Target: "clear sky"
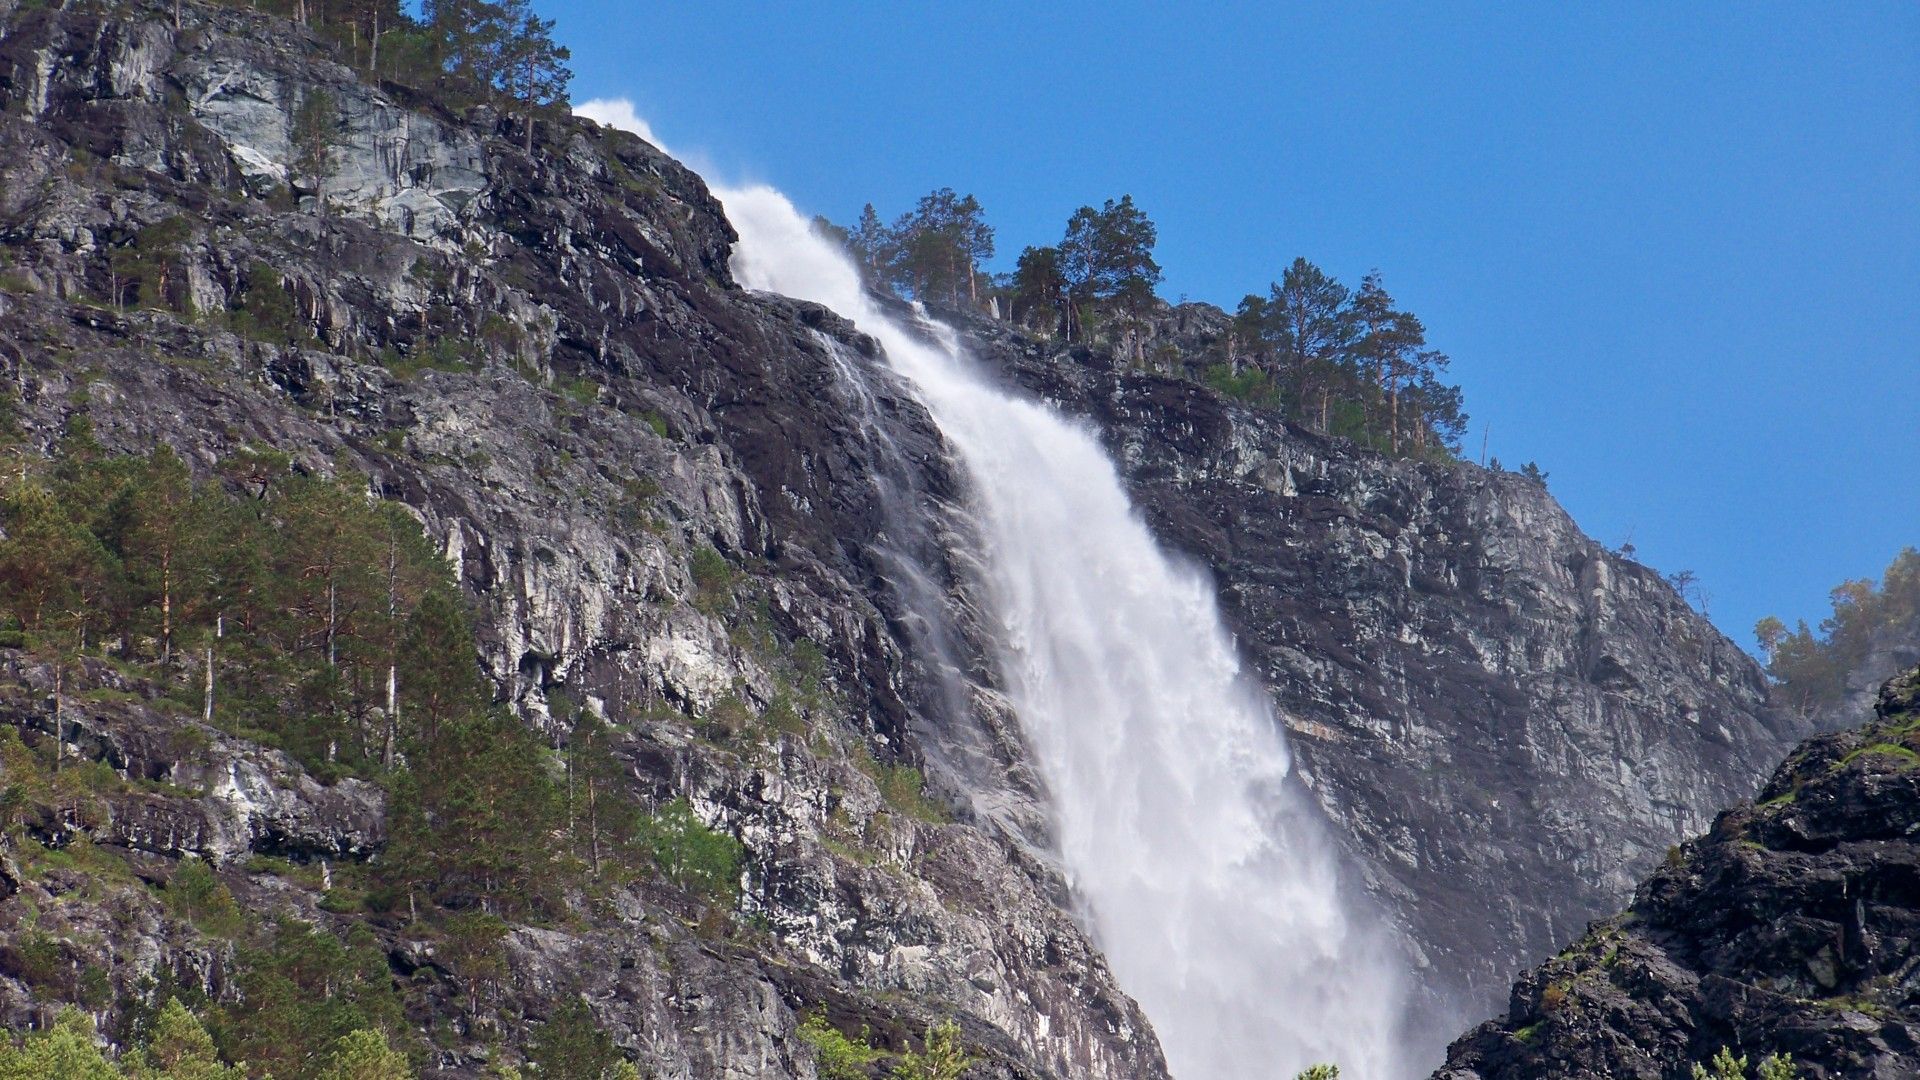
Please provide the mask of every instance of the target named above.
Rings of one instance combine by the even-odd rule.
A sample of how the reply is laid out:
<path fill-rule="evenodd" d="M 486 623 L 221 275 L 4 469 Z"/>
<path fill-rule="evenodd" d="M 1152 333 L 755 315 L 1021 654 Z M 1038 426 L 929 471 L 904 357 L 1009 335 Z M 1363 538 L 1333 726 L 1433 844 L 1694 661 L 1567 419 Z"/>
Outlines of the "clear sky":
<path fill-rule="evenodd" d="M 998 231 L 1003 267 L 1023 244 L 1055 242 L 1074 207 L 1130 192 L 1159 225 L 1164 296 L 1233 305 L 1302 254 L 1351 284 L 1376 266 L 1400 304 L 1421 316 L 1466 390 L 1473 457 L 1490 428 L 1491 453 L 1512 466 L 1535 459 L 1578 522 L 1609 545 L 1630 539 L 1650 566 L 1699 574 L 1715 621 L 1745 646 L 1761 614 L 1818 621 L 1840 579 L 1876 575 L 1902 546 L 1920 544 L 1920 2 L 1540 5 L 1293 4 L 755 3 L 633 4 L 616 0 L 544 0 L 575 60 L 574 99 L 627 96 L 669 146 L 698 153 L 732 179 L 766 180 L 808 209 L 847 222 L 870 200 L 889 218 L 940 185 L 977 194 Z"/>

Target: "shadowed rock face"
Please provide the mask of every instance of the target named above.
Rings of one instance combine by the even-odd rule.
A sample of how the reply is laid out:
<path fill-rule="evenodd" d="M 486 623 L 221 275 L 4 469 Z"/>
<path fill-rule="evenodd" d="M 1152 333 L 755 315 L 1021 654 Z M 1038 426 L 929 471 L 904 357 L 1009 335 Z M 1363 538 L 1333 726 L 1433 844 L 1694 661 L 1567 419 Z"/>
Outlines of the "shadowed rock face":
<path fill-rule="evenodd" d="M 814 1008 L 897 1049 L 930 1019 L 957 1015 L 994 1076 L 1161 1076 L 1153 1035 L 1070 913 L 1072 899 L 1045 855 L 1046 815 L 1014 722 L 996 697 L 969 590 L 966 493 L 923 411 L 844 321 L 819 307 L 742 292 L 727 272 L 732 230 L 700 179 L 640 140 L 578 122 L 541 122 L 529 157 L 510 123 L 364 82 L 293 25 L 240 10 L 149 7 L 115 16 L 0 3 L 0 354 L 25 446 L 43 451 L 79 411 L 110 450 L 170 445 L 203 476 L 237 448 L 271 445 L 312 474 L 356 473 L 413 510 L 451 560 L 480 613 L 479 657 L 502 700 L 557 743 L 567 735 L 547 703 L 559 691 L 622 724 L 634 799 L 681 797 L 748 847 L 742 932 L 717 939 L 690 930 L 687 899 L 647 883 L 571 929 L 515 927 L 507 979 L 484 1010 L 532 1021 L 578 991 L 628 1050 L 668 1076 L 808 1076 L 795 1014 Z M 1742 793 L 1785 746 L 1756 669 L 1649 571 L 1595 546 L 1537 486 L 1467 466 L 1393 463 L 1230 404 L 1196 385 L 1033 342 L 986 321 L 957 317 L 988 364 L 1099 427 L 1157 534 L 1212 569 L 1251 666 L 1269 688 L 1309 785 L 1355 856 L 1355 866 L 1425 963 L 1437 999 L 1461 987 L 1481 997 L 1618 901 L 1665 847 Z M 250 853 L 355 861 L 378 849 L 380 798 L 370 785 L 320 785 L 283 758 L 144 704 L 72 704 L 88 755 L 162 785 L 99 820 L 39 822 L 43 840 L 90 836 L 159 882 L 183 853 L 215 862 L 248 909 L 341 924 L 309 885 L 243 871 Z M 122 992 L 160 968 L 221 993 L 220 951 L 165 932 L 158 910 L 121 920 L 0 865 L 0 939 L 25 905 L 71 908 L 77 962 L 105 966 Z M 373 919 L 423 1018 L 453 1017 L 435 1066 L 454 1076 L 479 1069 L 490 1035 L 459 975 Z M 783 693 L 783 648 L 817 646 L 826 694 L 801 709 L 809 734 L 714 742 L 700 734 L 729 701 L 763 712 Z M 108 304 L 110 253 L 176 216 L 191 224 L 145 308 Z M 286 188 L 290 116 L 318 88 L 341 110 L 333 174 L 314 192 Z M 310 339 L 295 347 L 237 335 L 222 314 L 260 287 L 283 289 Z M 927 769 L 955 821 L 924 821 L 887 806 L 866 758 Z M 948 657 L 928 656 L 926 629 L 892 586 L 905 557 L 946 602 Z M 1220 313 L 1191 304 L 1169 312 L 1158 332 L 1180 357 L 1204 357 L 1220 336 Z M 730 597 L 703 597 L 689 564 L 703 546 L 724 554 L 739 577 Z M 46 1011 L 48 997 L 0 975 L 0 1012 L 13 1024 Z M 43 731 L 41 696 L 0 693 L 0 720 Z M 452 348 L 441 370 L 394 371 L 439 345 Z M 0 682 L 31 689 L 33 664 L 14 656 Z M 206 762 L 233 761 L 233 800 Z M 151 702 L 165 687 L 100 685 Z M 931 669 L 958 664 L 962 693 Z"/>
<path fill-rule="evenodd" d="M 1602 1076 L 1651 1080 L 1686 1076 L 1690 1066 L 1728 1045 L 1755 1061 L 1769 1054 L 1790 1054 L 1802 1077 L 1892 1079 L 1920 1074 L 1920 993 L 1916 989 L 1920 933 L 1920 670 L 1888 683 L 1879 694 L 1874 719 L 1859 730 L 1813 738 L 1793 751 L 1751 803 L 1721 814 L 1708 834 L 1681 845 L 1642 886 L 1624 915 L 1596 923 L 1576 946 L 1526 975 L 1514 986 L 1508 1015 L 1483 1025 L 1453 1045 L 1438 1080 L 1514 1080 L 1544 1077 Z"/>

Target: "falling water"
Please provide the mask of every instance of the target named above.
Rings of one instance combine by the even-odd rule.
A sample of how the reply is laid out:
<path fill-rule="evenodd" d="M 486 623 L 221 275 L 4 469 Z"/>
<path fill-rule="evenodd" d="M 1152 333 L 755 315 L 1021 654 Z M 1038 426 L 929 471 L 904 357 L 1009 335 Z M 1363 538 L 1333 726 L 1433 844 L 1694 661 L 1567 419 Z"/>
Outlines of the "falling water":
<path fill-rule="evenodd" d="M 907 327 L 867 296 L 851 263 L 775 190 L 715 189 L 740 236 L 733 269 L 745 286 L 824 303 L 879 340 L 892 367 L 915 387 L 972 481 L 1000 673 L 1047 788 L 1060 860 L 1121 985 L 1144 1007 L 1178 1080 L 1265 1080 L 1326 1060 L 1361 1080 L 1398 1078 L 1406 986 L 1397 958 L 1373 926 L 1342 898 L 1338 857 L 1297 785 L 1288 785 L 1289 756 L 1263 692 L 1245 676 L 1205 575 L 1159 548 L 1091 430 L 984 377 L 942 326 Z"/>

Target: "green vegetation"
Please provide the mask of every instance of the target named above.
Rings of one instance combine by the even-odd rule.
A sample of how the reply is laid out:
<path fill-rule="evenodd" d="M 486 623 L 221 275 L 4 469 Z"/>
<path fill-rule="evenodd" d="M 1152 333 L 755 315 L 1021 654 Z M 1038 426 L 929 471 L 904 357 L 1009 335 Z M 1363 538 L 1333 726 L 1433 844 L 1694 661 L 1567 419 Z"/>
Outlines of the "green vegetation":
<path fill-rule="evenodd" d="M 473 370 L 475 365 L 471 355 L 461 343 L 451 338 L 440 338 L 429 344 L 417 344 L 409 351 L 404 353 L 391 347 L 382 350 L 379 356 L 379 363 L 398 378 L 407 380 L 424 371 L 463 372 Z"/>
<path fill-rule="evenodd" d="M 843 230 L 820 219 L 815 225 L 850 249 L 868 279 L 926 301 L 941 300 L 958 305 L 963 298 L 978 303 L 983 275 L 979 265 L 994 255 L 994 230 L 985 223 L 983 207 L 973 195 L 960 196 L 950 188 L 941 188 L 921 198 L 912 212 L 901 215 L 891 226 L 883 224 L 870 203 L 852 231 Z"/>
<path fill-rule="evenodd" d="M 302 344 L 312 340 L 311 327 L 300 314 L 280 272 L 266 261 L 255 260 L 247 270 L 236 298 L 230 308 L 228 318 L 235 331 L 243 336 L 275 344 Z"/>
<path fill-rule="evenodd" d="M 886 1056 L 884 1052 L 872 1046 L 870 1031 L 864 1027 L 858 1040 L 851 1038 L 829 1024 L 821 1013 L 812 1013 L 805 1017 L 798 1030 L 800 1037 L 814 1048 L 818 1076 L 823 1080 L 867 1080 L 871 1075 L 870 1065 Z"/>
<path fill-rule="evenodd" d="M 246 1061 L 257 1070 L 288 1078 L 311 1075 L 311 1063 L 325 1059 L 343 1038 L 364 1030 L 380 1039 L 382 1046 L 413 1047 L 410 1031 L 383 952 L 368 930 L 358 927 L 343 938 L 321 928 L 289 920 L 276 924 L 263 944 L 240 950 L 236 980 L 237 1000 L 207 1010 L 214 1040 L 228 1061 Z"/>
<path fill-rule="evenodd" d="M 1892 758 L 1900 762 L 1903 768 L 1910 768 L 1920 764 L 1920 753 L 1908 746 L 1881 741 L 1851 751 L 1836 764 L 1835 768 L 1845 767 L 1863 756 L 1874 755 Z"/>
<path fill-rule="evenodd" d="M 922 1051 L 905 1054 L 894 1066 L 893 1075 L 900 1080 L 959 1080 L 973 1060 L 964 1050 L 961 1043 L 959 1025 L 950 1018 L 930 1026 L 925 1033 Z"/>
<path fill-rule="evenodd" d="M 204 933 L 218 937 L 233 938 L 245 930 L 245 921 L 231 893 L 205 861 L 190 855 L 180 860 L 167 884 L 165 895 L 171 913 Z"/>
<path fill-rule="evenodd" d="M 553 1017 L 536 1029 L 528 1056 L 533 1075 L 541 1080 L 639 1080 L 638 1070 L 622 1056 L 609 1037 L 597 1027 L 586 1004 L 575 997 L 559 1008 Z"/>
<path fill-rule="evenodd" d="M 266 1075 L 256 1071 L 261 1062 L 238 1064 L 223 1055 L 201 1021 L 176 999 L 169 999 L 147 1026 L 144 1038 L 117 1061 L 110 1060 L 97 1045 L 93 1021 L 79 1010 L 65 1009 L 49 1029 L 25 1034 L 17 1044 L 0 1040 L 0 1080 L 242 1080 L 249 1075 Z M 356 1029 L 334 1041 L 318 1071 L 281 1072 L 282 1076 L 314 1076 L 318 1080 L 411 1080 L 415 1074 L 404 1055 L 390 1049 L 384 1036 L 370 1029 Z"/>
<path fill-rule="evenodd" d="M 1296 259 L 1266 292 L 1245 297 L 1232 321 L 1223 358 L 1199 371 L 1199 379 L 1226 396 L 1285 413 L 1295 421 L 1399 456 L 1456 454 L 1466 422 L 1460 388 L 1442 381 L 1450 360 L 1428 345 L 1422 321 L 1396 304 L 1376 271 L 1351 290 L 1305 259 Z M 1012 273 L 987 282 L 978 265 L 994 255 L 994 234 L 977 199 L 944 188 L 923 197 L 913 211 L 886 225 L 870 203 L 850 230 L 818 218 L 815 228 L 844 246 L 871 283 L 923 300 L 987 306 L 1024 328 L 1071 342 L 1103 340 L 1132 363 L 1145 363 L 1160 268 L 1152 257 L 1158 229 L 1129 196 L 1074 211 L 1058 244 L 1023 248 Z M 1522 473 L 1544 487 L 1547 475 L 1530 462 Z"/>
<path fill-rule="evenodd" d="M 224 0 L 231 5 L 262 9 L 299 21 L 333 43 L 347 64 L 366 73 L 434 90 L 453 103 L 491 101 L 513 107 L 523 118 L 523 147 L 531 150 L 533 121 L 564 110 L 570 78 L 568 50 L 552 41 L 553 20 L 538 18 L 528 0 L 427 0 L 416 19 L 413 5 L 396 0 L 338 0 L 329 4 L 304 0 Z M 313 155 L 300 153 L 302 140 L 295 138 L 296 154 L 306 165 L 295 172 L 310 179 L 315 175 Z M 334 114 L 316 112 L 316 119 L 332 120 Z"/>
<path fill-rule="evenodd" d="M 1755 627 L 1756 639 L 1768 658 L 1768 671 L 1776 681 L 1780 699 L 1805 712 L 1837 704 L 1845 697 L 1847 676 L 1863 666 L 1884 634 L 1920 624 L 1920 550 L 1908 547 L 1895 558 L 1878 583 L 1866 578 L 1845 582 L 1831 592 L 1832 613 L 1813 630 L 1802 619 L 1792 631 L 1777 617 L 1762 618 Z"/>
<path fill-rule="evenodd" d="M 713 546 L 701 545 L 693 551 L 690 561 L 690 572 L 696 587 L 695 606 L 710 614 L 717 612 L 728 603 L 737 574 L 733 566 Z"/>
<path fill-rule="evenodd" d="M 681 887 L 719 902 L 731 904 L 737 894 L 745 850 L 738 840 L 727 834 L 708 828 L 693 812 L 688 801 L 683 798 L 669 802 L 639 828 L 639 843 L 666 877 Z"/>
<path fill-rule="evenodd" d="M 182 248 L 192 235 L 191 221 L 186 217 L 175 215 L 138 231 L 130 241 L 111 248 L 108 259 L 108 302 L 117 309 L 125 307 L 129 301 L 142 306 L 189 308 L 179 262 Z"/>
<path fill-rule="evenodd" d="M 0 494 L 0 629 L 55 668 L 54 709 L 61 712 L 83 656 L 106 660 L 151 683 L 175 710 L 291 753 L 321 778 L 358 775 L 382 781 L 393 794 L 389 845 L 368 903 L 479 907 L 497 914 L 549 910 L 575 866 L 549 840 L 567 821 L 564 800 L 547 768 L 548 748 L 493 700 L 478 667 L 470 618 L 449 569 L 405 508 L 370 498 L 354 484 L 294 474 L 283 455 L 246 451 L 221 464 L 219 481 L 196 481 L 165 447 L 141 458 L 105 455 L 78 421 L 42 472 L 15 477 Z M 66 764 L 64 735 L 32 752 L 12 734 L 0 746 L 9 759 L 6 811 L 16 821 L 32 806 L 125 785 L 111 771 Z M 226 937 L 240 929 L 231 902 L 203 864 L 184 862 L 168 897 L 177 915 L 207 933 Z"/>
<path fill-rule="evenodd" d="M 333 173 L 331 156 L 338 143 L 341 124 L 339 107 L 332 94 L 324 89 L 313 89 L 304 94 L 294 115 L 290 131 L 291 148 L 290 181 L 304 180 L 314 196 L 316 212 L 324 214 L 326 203 L 326 183 Z"/>
<path fill-rule="evenodd" d="M 1748 1060 L 1746 1056 L 1735 1056 L 1730 1048 L 1724 1047 L 1717 1052 L 1708 1065 L 1695 1064 L 1692 1068 L 1692 1080 L 1748 1080 Z M 1795 1080 L 1798 1074 L 1789 1055 L 1772 1054 L 1759 1062 L 1752 1080 Z"/>
<path fill-rule="evenodd" d="M 339 1038 L 327 1056 L 326 1064 L 319 1074 L 319 1080 L 409 1080 L 414 1075 L 404 1055 L 392 1049 L 381 1034 L 368 1030 L 357 1030 Z"/>
<path fill-rule="evenodd" d="M 1203 374 L 1203 382 L 1223 395 L 1246 403 L 1272 408 L 1280 408 L 1283 400 L 1280 391 L 1270 374 L 1259 368 L 1249 366 L 1236 370 L 1229 364 L 1217 364 L 1208 367 Z"/>
<path fill-rule="evenodd" d="M 1294 1080 L 1338 1080 L 1340 1071 L 1337 1065 L 1323 1064 L 1313 1065 L 1295 1075 Z"/>

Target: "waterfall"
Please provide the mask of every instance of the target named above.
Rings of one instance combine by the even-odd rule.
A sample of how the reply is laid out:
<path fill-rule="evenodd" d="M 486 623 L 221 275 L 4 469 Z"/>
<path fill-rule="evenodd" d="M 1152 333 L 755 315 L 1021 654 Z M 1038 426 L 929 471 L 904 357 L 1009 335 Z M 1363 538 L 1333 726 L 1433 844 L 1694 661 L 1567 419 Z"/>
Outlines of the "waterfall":
<path fill-rule="evenodd" d="M 907 325 L 868 296 L 851 261 L 771 187 L 714 188 L 739 235 L 732 266 L 743 285 L 825 304 L 878 340 L 892 368 L 911 385 L 955 452 L 971 484 L 989 621 L 1003 683 L 1046 788 L 1058 854 L 1097 945 L 1154 1026 L 1176 1080 L 1282 1080 L 1315 1061 L 1333 1062 L 1357 1080 L 1400 1078 L 1408 985 L 1399 957 L 1361 906 L 1343 899 L 1339 856 L 1299 785 L 1288 782 L 1289 755 L 1263 690 L 1243 671 L 1206 574 L 1159 548 L 1092 430 L 1037 401 L 993 383 L 939 324 Z"/>

